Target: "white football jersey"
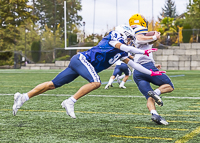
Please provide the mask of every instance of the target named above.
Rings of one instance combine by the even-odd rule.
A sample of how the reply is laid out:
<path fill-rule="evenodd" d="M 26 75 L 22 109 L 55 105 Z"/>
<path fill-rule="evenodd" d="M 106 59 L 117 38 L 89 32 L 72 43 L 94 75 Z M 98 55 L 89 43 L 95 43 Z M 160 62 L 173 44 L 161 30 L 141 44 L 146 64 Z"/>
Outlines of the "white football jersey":
<path fill-rule="evenodd" d="M 144 64 L 150 62 L 156 63 L 155 62 L 153 58 L 153 54 L 151 53 L 150 52 L 149 57 L 145 55 L 139 54 L 135 54 L 134 59 L 134 61 L 140 64 Z M 133 28 L 135 35 L 136 36 L 139 34 L 144 34 L 148 33 L 148 29 L 144 27 L 138 25 L 134 27 Z M 136 38 L 133 39 L 133 44 L 134 44 L 136 48 L 143 50 L 151 49 L 152 47 L 152 43 L 151 45 L 147 44 L 138 44 L 136 40 Z"/>

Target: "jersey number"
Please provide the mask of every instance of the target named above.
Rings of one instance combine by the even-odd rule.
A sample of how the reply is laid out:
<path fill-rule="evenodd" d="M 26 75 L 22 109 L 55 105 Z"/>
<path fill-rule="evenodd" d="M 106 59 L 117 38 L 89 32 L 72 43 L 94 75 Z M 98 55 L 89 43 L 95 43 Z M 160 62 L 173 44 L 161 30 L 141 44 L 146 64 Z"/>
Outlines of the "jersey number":
<path fill-rule="evenodd" d="M 115 58 L 112 58 L 109 60 L 109 64 L 113 64 L 118 60 L 121 55 L 120 53 L 117 54 L 113 57 Z"/>

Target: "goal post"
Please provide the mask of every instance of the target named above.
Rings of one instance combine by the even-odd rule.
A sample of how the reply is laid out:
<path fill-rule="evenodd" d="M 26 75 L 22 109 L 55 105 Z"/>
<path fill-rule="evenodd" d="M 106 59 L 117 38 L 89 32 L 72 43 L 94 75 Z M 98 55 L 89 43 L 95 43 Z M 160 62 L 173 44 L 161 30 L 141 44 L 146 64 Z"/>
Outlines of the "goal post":
<path fill-rule="evenodd" d="M 65 47 L 65 50 L 75 50 L 88 49 L 86 50 L 93 48 L 91 47 Z"/>
<path fill-rule="evenodd" d="M 93 48 L 91 47 L 67 47 L 67 27 L 66 14 L 67 10 L 66 1 L 64 1 L 64 38 L 65 42 L 64 40 L 65 44 L 65 50 L 79 50 L 77 51 L 82 50 L 87 50 Z"/>

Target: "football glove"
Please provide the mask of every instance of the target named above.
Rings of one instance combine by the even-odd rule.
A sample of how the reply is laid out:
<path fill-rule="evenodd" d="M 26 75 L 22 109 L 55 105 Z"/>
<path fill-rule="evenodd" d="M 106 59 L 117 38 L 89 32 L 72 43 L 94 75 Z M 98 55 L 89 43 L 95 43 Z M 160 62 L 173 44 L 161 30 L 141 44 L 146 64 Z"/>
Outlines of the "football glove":
<path fill-rule="evenodd" d="M 152 52 L 158 51 L 157 50 L 159 49 L 155 48 L 150 49 L 146 50 L 145 51 L 144 55 L 150 56 L 148 55 Z"/>
<path fill-rule="evenodd" d="M 155 76 L 162 75 L 162 73 L 166 73 L 166 71 L 153 71 L 151 68 L 150 71 L 152 71 L 151 76 Z"/>

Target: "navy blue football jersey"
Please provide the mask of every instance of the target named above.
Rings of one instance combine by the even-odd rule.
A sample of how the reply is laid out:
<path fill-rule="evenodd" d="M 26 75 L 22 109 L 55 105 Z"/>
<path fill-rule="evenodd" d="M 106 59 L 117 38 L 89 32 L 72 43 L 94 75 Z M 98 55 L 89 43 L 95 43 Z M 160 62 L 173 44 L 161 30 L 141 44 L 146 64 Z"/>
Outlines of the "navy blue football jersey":
<path fill-rule="evenodd" d="M 128 53 L 118 49 L 109 44 L 110 41 L 114 41 L 119 42 L 125 45 L 123 37 L 119 33 L 115 31 L 112 31 L 100 41 L 98 45 L 82 53 L 86 58 L 93 66 L 95 69 L 97 73 L 105 69 L 106 69 L 112 65 L 118 60 L 123 57 L 128 57 Z"/>

